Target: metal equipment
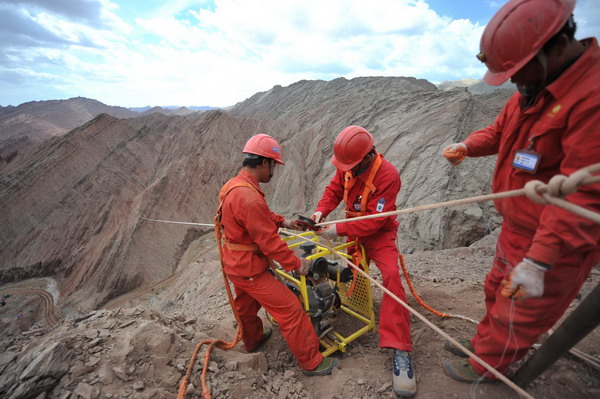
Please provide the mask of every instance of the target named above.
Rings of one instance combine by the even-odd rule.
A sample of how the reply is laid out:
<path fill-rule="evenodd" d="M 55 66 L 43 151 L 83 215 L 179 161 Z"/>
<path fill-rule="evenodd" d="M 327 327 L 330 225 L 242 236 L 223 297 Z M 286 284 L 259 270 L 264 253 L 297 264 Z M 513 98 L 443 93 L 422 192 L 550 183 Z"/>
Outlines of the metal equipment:
<path fill-rule="evenodd" d="M 320 340 L 321 346 L 325 349 L 321 352 L 326 356 L 338 350 L 345 352 L 348 344 L 362 335 L 375 329 L 375 319 L 372 303 L 371 287 L 369 280 L 357 273 L 356 274 L 328 249 L 319 245 L 319 238 L 312 230 L 299 234 L 303 239 L 293 236 L 283 238 L 291 249 L 299 249 L 304 252 L 300 256 L 312 261 L 307 277 L 300 275 L 296 272 L 289 273 L 279 268 L 275 270 L 277 274 L 282 280 L 298 297 L 311 321 Z M 337 255 L 348 259 L 352 258 L 344 250 L 357 245 L 353 242 L 338 245 L 332 248 Z M 364 259 L 360 266 L 368 274 L 368 263 Z M 337 323 L 341 318 L 343 312 L 344 326 L 343 331 Z"/>

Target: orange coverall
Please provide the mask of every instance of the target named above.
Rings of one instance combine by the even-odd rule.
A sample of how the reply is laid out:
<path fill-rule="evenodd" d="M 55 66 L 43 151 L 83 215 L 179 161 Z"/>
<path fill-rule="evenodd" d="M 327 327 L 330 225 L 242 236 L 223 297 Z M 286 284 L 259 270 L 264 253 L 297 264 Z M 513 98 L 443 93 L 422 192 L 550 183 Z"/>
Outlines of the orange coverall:
<path fill-rule="evenodd" d="M 287 271 L 295 270 L 301 267 L 301 261 L 287 246 L 278 235 L 278 229 L 284 220 L 281 215 L 277 215 L 270 211 L 258 182 L 251 174 L 242 169 L 237 176 L 227 182 L 220 193 L 224 194 L 227 188 L 240 183 L 250 183 L 254 188 L 240 186 L 233 189 L 222 199 L 221 224 L 225 238 L 234 244 L 256 245 L 258 249 L 254 251 L 244 250 L 231 250 L 227 244 L 223 245 L 223 256 L 222 260 L 225 272 L 234 286 L 235 294 L 235 306 L 244 328 L 243 340 L 246 350 L 252 351 L 260 342 L 263 332 L 263 322 L 257 314 L 262 306 L 277 321 L 279 328 L 291 351 L 303 369 L 314 370 L 321 362 L 323 357 L 319 350 L 319 340 L 310 321 L 297 297 L 283 284 L 270 273 L 267 258 L 275 259 Z"/>
<path fill-rule="evenodd" d="M 578 292 L 593 267 L 600 262 L 600 225 L 561 208 L 534 203 L 525 197 L 514 197 L 495 201 L 496 208 L 503 217 L 502 231 L 497 244 L 495 262 L 484 283 L 486 314 L 478 326 L 477 334 L 471 342 L 477 355 L 501 372 L 505 372 L 511 364 L 525 355 L 541 334 L 548 330 L 563 314 Z M 473 133 L 464 141 L 468 149 L 468 155 L 473 157 L 498 154 L 492 185 L 493 192 L 497 192 L 522 188 L 526 182 L 536 179 L 546 183 L 556 174 L 569 175 L 580 168 L 600 162 L 600 51 L 596 38 L 582 41 L 587 47 L 583 54 L 554 81 L 539 93 L 533 105 L 528 108 L 522 109 L 523 97 L 517 92 L 510 98 L 494 124 Z M 501 282 L 525 256 L 552 265 L 552 269 L 545 273 L 543 297 L 514 301 L 501 295 Z M 583 186 L 566 200 L 600 213 L 600 184 Z M 541 162 L 535 175 L 512 167 L 515 150 L 528 149 L 541 155 Z M 479 374 L 485 374 L 485 369 L 471 359 L 471 364 Z"/>
<path fill-rule="evenodd" d="M 406 295 L 401 281 L 398 261 L 399 253 L 396 243 L 399 224 L 394 216 L 370 219 L 353 222 L 340 223 L 336 225 L 338 235 L 348 237 L 348 241 L 358 240 L 364 247 L 367 255 L 381 271 L 384 286 L 401 299 L 406 302 Z M 360 176 L 355 177 L 356 181 L 348 191 L 346 209 L 352 212 L 360 212 L 370 214 L 392 211 L 396 210 L 396 198 L 402 185 L 398 171 L 389 161 L 382 159 L 381 165 L 372 182 L 375 187 L 368 200 L 366 209 L 361 209 L 361 198 L 369 176 L 375 162 Z M 380 347 L 411 351 L 410 325 L 408 311 L 388 295 L 384 294 L 381 305 L 378 328 L 380 336 Z M 325 189 L 322 197 L 318 203 L 316 211 L 320 211 L 325 218 L 344 199 L 345 172 L 337 170 L 330 183 Z"/>

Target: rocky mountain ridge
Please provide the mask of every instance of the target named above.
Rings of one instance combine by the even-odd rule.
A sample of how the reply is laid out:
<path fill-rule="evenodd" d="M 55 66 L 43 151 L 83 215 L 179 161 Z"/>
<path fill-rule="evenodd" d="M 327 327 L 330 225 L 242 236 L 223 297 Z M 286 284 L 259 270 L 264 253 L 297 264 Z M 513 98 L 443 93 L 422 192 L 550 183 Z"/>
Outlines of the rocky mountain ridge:
<path fill-rule="evenodd" d="M 19 152 L 33 145 L 44 141 L 52 137 L 60 136 L 77 127 L 82 125 L 101 113 L 105 113 L 120 118 L 134 117 L 140 115 L 123 107 L 108 106 L 96 100 L 80 97 L 63 100 L 35 101 L 24 103 L 18 106 L 0 107 L 0 157 L 9 161 Z"/>
<path fill-rule="evenodd" d="M 490 122 L 506 97 L 503 93 L 477 97 L 464 90 L 439 91 L 430 83 L 410 78 L 358 78 L 353 80 L 337 79 L 331 82 L 306 81 L 258 94 L 226 111 L 210 111 L 193 118 L 157 114 L 125 119 L 102 115 L 63 136 L 53 138 L 7 165 L 0 175 L 0 198 L 4 204 L 0 238 L 5 244 L 0 250 L 0 282 L 5 283 L 31 277 L 55 275 L 62 280 L 61 294 L 92 308 L 133 288 L 163 279 L 173 273 L 182 250 L 203 231 L 191 228 L 186 231 L 177 226 L 151 224 L 140 217 L 185 221 L 211 222 L 219 189 L 225 181 L 236 174 L 241 162 L 240 150 L 251 135 L 262 132 L 274 135 L 282 145 L 286 166 L 277 170 L 274 181 L 264 187 L 273 210 L 291 218 L 295 213 L 310 214 L 334 171 L 329 161 L 335 136 L 347 125 L 360 124 L 375 134 L 377 149 L 400 170 L 403 186 L 397 204 L 403 207 L 483 193 L 489 190 L 490 159 L 475 160 L 459 168 L 451 168 L 439 153 L 445 145 L 460 140 L 471 130 Z M 491 203 L 454 209 L 446 209 L 401 217 L 400 247 L 405 251 L 461 246 L 477 240 L 499 224 Z M 330 220 L 341 215 L 338 211 L 330 216 Z"/>

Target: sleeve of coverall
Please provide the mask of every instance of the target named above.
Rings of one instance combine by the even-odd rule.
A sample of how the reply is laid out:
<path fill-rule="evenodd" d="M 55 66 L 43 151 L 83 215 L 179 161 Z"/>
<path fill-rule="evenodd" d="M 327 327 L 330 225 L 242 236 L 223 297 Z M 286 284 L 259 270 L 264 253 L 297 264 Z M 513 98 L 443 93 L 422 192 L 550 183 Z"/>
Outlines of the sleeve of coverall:
<path fill-rule="evenodd" d="M 284 269 L 288 271 L 299 269 L 301 265 L 301 261 L 280 237 L 276 223 L 272 218 L 273 213 L 268 208 L 264 202 L 259 200 L 255 200 L 248 203 L 240 212 L 236 218 L 242 222 L 249 235 L 264 255 L 279 262 Z"/>
<path fill-rule="evenodd" d="M 498 154 L 500 139 L 507 114 L 507 110 L 510 106 L 509 103 L 514 100 L 512 97 L 498 116 L 493 124 L 472 133 L 464 140 L 464 143 L 467 147 L 467 155 L 471 157 L 480 157 Z"/>
<path fill-rule="evenodd" d="M 344 172 L 337 170 L 329 184 L 325 189 L 323 194 L 317 205 L 316 211 L 322 212 L 323 218 L 327 217 L 339 204 L 343 200 L 344 184 Z"/>
<path fill-rule="evenodd" d="M 600 225 L 590 220 L 558 207 L 547 204 L 540 217 L 540 221 L 527 256 L 533 259 L 552 265 L 561 255 L 566 254 L 575 250 L 583 252 L 597 247 L 600 240 Z M 597 103 L 590 101 L 586 107 L 582 107 L 570 116 L 569 121 L 570 127 L 562 139 L 563 152 L 565 156 L 560 167 L 560 174 L 570 175 L 578 169 L 600 162 L 600 135 L 597 130 L 600 125 L 600 111 Z M 600 214 L 600 184 L 580 186 L 576 192 L 566 197 L 568 201 Z"/>
<path fill-rule="evenodd" d="M 400 190 L 401 182 L 398 173 L 387 173 L 381 176 L 381 180 L 377 179 L 376 190 L 369 199 L 366 212 L 368 214 L 373 214 L 380 213 L 377 209 L 378 203 L 382 198 L 385 203 L 381 212 L 386 212 L 396 210 L 396 199 Z M 383 225 L 387 223 L 389 218 L 394 219 L 395 216 L 377 218 L 336 224 L 337 233 L 341 236 L 360 237 L 367 237 L 379 231 Z"/>

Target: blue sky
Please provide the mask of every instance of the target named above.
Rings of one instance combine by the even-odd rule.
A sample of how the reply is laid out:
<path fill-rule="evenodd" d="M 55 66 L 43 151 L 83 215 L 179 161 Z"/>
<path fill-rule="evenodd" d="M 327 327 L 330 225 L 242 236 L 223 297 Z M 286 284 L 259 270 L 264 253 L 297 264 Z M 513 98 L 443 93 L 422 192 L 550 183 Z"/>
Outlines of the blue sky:
<path fill-rule="evenodd" d="M 96 99 L 109 105 L 132 107 L 151 105 L 229 106 L 276 85 L 286 86 L 300 80 L 347 78 L 362 76 L 410 76 L 426 79 L 434 83 L 469 78 L 480 79 L 485 71 L 484 66 L 473 56 L 478 52 L 480 36 L 486 23 L 503 4 L 503 0 L 253 0 L 0 0 L 0 106 L 18 105 L 24 102 L 68 98 L 80 96 Z M 597 0 L 579 0 L 575 10 L 579 38 L 600 35 L 600 8 Z"/>

